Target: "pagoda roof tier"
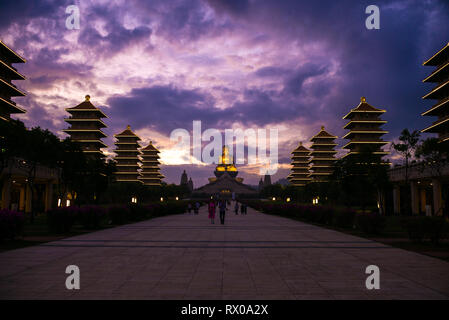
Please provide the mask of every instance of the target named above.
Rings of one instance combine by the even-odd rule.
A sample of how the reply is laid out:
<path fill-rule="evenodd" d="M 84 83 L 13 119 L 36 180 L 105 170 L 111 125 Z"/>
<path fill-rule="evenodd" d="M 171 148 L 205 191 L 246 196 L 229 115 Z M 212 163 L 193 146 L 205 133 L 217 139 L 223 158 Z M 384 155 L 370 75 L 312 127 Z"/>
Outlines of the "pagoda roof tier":
<path fill-rule="evenodd" d="M 134 153 L 141 154 L 141 151 L 137 149 L 115 149 L 114 152 L 117 153 L 123 152 L 124 153 L 129 153 L 133 152 Z"/>
<path fill-rule="evenodd" d="M 117 156 L 113 159 L 118 160 L 135 160 L 140 162 L 140 159 L 136 156 L 129 156 L 131 157 L 121 156 L 119 155 Z"/>
<path fill-rule="evenodd" d="M 114 137 L 127 138 L 134 138 L 139 141 L 140 140 L 141 140 L 131 129 L 129 124 L 126 129 L 120 133 L 113 136 L 116 136 Z"/>
<path fill-rule="evenodd" d="M 7 91 L 9 95 L 14 96 L 25 96 L 26 94 L 20 90 L 14 85 L 0 78 L 0 87 L 2 87 Z"/>
<path fill-rule="evenodd" d="M 81 118 L 76 118 L 68 117 L 70 118 L 65 118 L 64 121 L 69 123 L 74 122 L 99 122 L 101 125 L 98 127 L 102 127 L 106 128 L 108 126 L 99 118 L 87 118 L 89 119 Z"/>
<path fill-rule="evenodd" d="M 295 149 L 291 152 L 292 154 L 299 153 L 307 153 L 310 151 L 302 145 L 302 143 L 301 141 L 296 149 Z"/>
<path fill-rule="evenodd" d="M 423 132 L 438 133 L 442 130 L 438 128 L 443 125 L 449 125 L 449 115 L 442 118 L 435 122 L 430 126 L 420 131 Z"/>
<path fill-rule="evenodd" d="M 444 106 L 446 106 L 447 108 L 449 101 L 449 97 L 447 97 L 447 98 L 440 101 L 433 106 L 428 110 L 422 113 L 421 115 L 424 116 L 438 116 L 441 111 L 443 110 L 439 109 Z"/>
<path fill-rule="evenodd" d="M 309 176 L 310 177 L 321 175 L 330 175 L 333 173 L 331 172 L 312 172 L 314 173 L 310 173 Z"/>
<path fill-rule="evenodd" d="M 315 149 L 317 147 L 322 147 L 326 146 L 331 147 L 330 149 L 334 149 L 332 148 L 336 146 L 339 144 L 335 143 L 315 143 L 312 145 L 312 149 Z"/>
<path fill-rule="evenodd" d="M 310 151 L 306 152 L 308 153 L 299 154 L 295 154 L 297 153 L 293 154 L 294 155 L 290 158 L 293 159 L 308 158 L 309 156 Z"/>
<path fill-rule="evenodd" d="M 103 118 L 107 118 L 107 116 L 98 108 L 93 105 L 90 101 L 90 96 L 88 95 L 85 96 L 85 101 L 84 101 L 81 103 L 74 107 L 66 108 L 65 110 L 70 113 L 75 112 L 85 112 L 87 111 L 92 112 L 96 112 L 101 114 Z"/>
<path fill-rule="evenodd" d="M 0 60 L 0 67 L 4 72 L 9 79 L 14 80 L 24 80 L 26 79 L 24 75 L 21 74 L 13 67 Z"/>
<path fill-rule="evenodd" d="M 377 151 L 373 152 L 370 153 L 374 154 L 381 155 L 386 155 L 390 154 L 390 152 L 384 151 Z M 341 157 L 344 158 L 350 155 L 351 154 L 361 154 L 361 152 L 357 151 L 351 151 L 349 152 L 343 156 Z"/>
<path fill-rule="evenodd" d="M 309 163 L 311 163 L 315 161 L 334 161 L 338 159 L 332 157 L 322 158 L 315 157 L 315 158 L 310 160 Z"/>
<path fill-rule="evenodd" d="M 390 142 L 382 141 L 360 141 L 354 140 L 347 143 L 347 144 L 342 147 L 342 149 L 348 149 L 348 145 L 349 146 L 352 144 L 356 145 L 359 144 L 370 144 L 385 145 L 389 143 Z"/>
<path fill-rule="evenodd" d="M 446 63 L 442 65 L 431 73 L 428 77 L 421 81 L 424 82 L 440 82 L 445 80 L 446 79 L 447 79 L 449 71 L 449 59 Z"/>
<path fill-rule="evenodd" d="M 443 99 L 447 97 L 447 92 L 449 89 L 449 79 L 447 79 L 447 80 L 436 87 L 430 92 L 421 98 L 426 99 Z"/>
<path fill-rule="evenodd" d="M 310 152 L 309 150 L 307 151 L 294 151 L 290 153 L 294 156 L 292 157 L 303 157 L 307 156 Z"/>
<path fill-rule="evenodd" d="M 326 131 L 324 126 L 322 126 L 320 132 L 311 138 L 310 141 L 313 141 L 317 139 L 335 139 L 339 137 L 332 135 Z"/>
<path fill-rule="evenodd" d="M 0 97 L 0 107 L 7 111 L 9 113 L 25 113 L 26 111 L 20 107 L 15 104 L 14 102 L 10 101 L 7 100 Z"/>
<path fill-rule="evenodd" d="M 27 61 L 17 53 L 7 46 L 4 42 L 0 40 L 0 55 L 5 56 L 8 60 L 9 62 L 14 63 L 24 63 Z"/>
<path fill-rule="evenodd" d="M 440 50 L 427 60 L 423 62 L 423 66 L 436 66 L 440 65 L 449 59 L 449 43 L 448 43 Z"/>
<path fill-rule="evenodd" d="M 152 143 L 152 141 L 150 141 L 150 142 L 146 147 L 141 150 L 145 152 L 150 151 L 156 151 L 154 152 L 160 153 L 160 152 L 157 148 L 156 149 Z"/>
<path fill-rule="evenodd" d="M 135 164 L 131 164 L 117 163 L 116 166 L 119 167 L 139 167 L 140 169 L 141 165 L 140 164 L 136 162 Z"/>
<path fill-rule="evenodd" d="M 119 174 L 132 175 L 140 176 L 139 172 L 135 171 L 126 172 L 124 171 L 116 171 L 115 174 Z"/>
<path fill-rule="evenodd" d="M 149 159 L 144 157 L 146 156 L 142 156 L 142 160 L 143 158 L 142 162 L 155 163 L 160 163 L 158 159 L 159 158 Z"/>
<path fill-rule="evenodd" d="M 138 178 L 137 176 L 135 179 L 126 179 L 117 177 L 116 181 L 119 182 L 137 182 L 142 183 Z"/>
<path fill-rule="evenodd" d="M 312 155 L 316 153 L 318 154 L 325 153 L 337 153 L 337 151 L 333 150 L 312 150 L 310 154 Z"/>
<path fill-rule="evenodd" d="M 305 161 L 297 161 L 299 160 L 292 161 L 292 164 L 299 164 L 308 163 L 308 158 L 306 159 L 303 160 Z"/>
<path fill-rule="evenodd" d="M 367 129 L 365 130 L 353 130 L 349 132 L 344 136 L 343 135 L 342 139 L 348 139 L 349 136 L 353 134 L 376 134 L 383 135 L 388 133 L 388 131 L 382 130 L 371 130 Z"/>
<path fill-rule="evenodd" d="M 89 140 L 87 139 L 71 139 L 72 141 L 82 143 L 94 143 L 104 146 L 102 147 L 107 147 L 107 145 L 100 140 L 98 139 Z"/>
<path fill-rule="evenodd" d="M 65 129 L 61 131 L 68 133 L 73 132 L 85 132 L 96 133 L 103 137 L 107 137 L 107 135 L 105 133 L 98 129 Z"/>
<path fill-rule="evenodd" d="M 380 114 L 386 112 L 385 110 L 379 109 L 372 106 L 366 102 L 366 98 L 362 96 L 361 101 L 357 107 L 352 109 L 349 113 L 344 116 L 343 119 L 349 119 L 356 113 L 371 113 Z"/>
<path fill-rule="evenodd" d="M 388 122 L 384 120 L 352 120 L 346 124 L 343 128 L 346 129 L 350 129 L 351 126 L 355 124 L 385 124 Z"/>
<path fill-rule="evenodd" d="M 103 152 L 100 150 L 81 150 L 85 153 L 99 153 L 103 155 Z"/>

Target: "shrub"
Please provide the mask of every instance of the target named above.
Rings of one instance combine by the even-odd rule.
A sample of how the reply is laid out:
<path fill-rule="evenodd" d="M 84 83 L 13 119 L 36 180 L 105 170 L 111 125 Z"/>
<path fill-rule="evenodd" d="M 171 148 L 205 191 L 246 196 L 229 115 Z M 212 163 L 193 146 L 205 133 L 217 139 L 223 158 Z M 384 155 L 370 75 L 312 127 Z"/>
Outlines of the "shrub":
<path fill-rule="evenodd" d="M 442 217 L 425 217 L 424 222 L 424 228 L 426 237 L 435 245 L 438 245 L 441 239 L 447 236 L 448 230 L 448 222 Z"/>
<path fill-rule="evenodd" d="M 103 207 L 99 206 L 83 206 L 78 209 L 78 218 L 79 223 L 83 225 L 87 229 L 97 229 L 101 228 L 102 224 L 103 224 L 106 217 L 106 211 Z"/>
<path fill-rule="evenodd" d="M 121 225 L 127 223 L 129 216 L 129 208 L 125 206 L 114 206 L 109 208 L 108 213 L 109 218 L 112 224 L 117 225 Z"/>
<path fill-rule="evenodd" d="M 17 236 L 22 234 L 25 220 L 23 213 L 6 209 L 2 209 L 0 212 L 0 241 L 7 239 L 13 239 Z"/>
<path fill-rule="evenodd" d="M 341 210 L 336 210 L 334 211 L 333 224 L 338 227 L 345 228 L 352 228 L 354 224 L 354 219 L 355 213 L 353 210 L 349 209 L 339 209 Z"/>
<path fill-rule="evenodd" d="M 386 225 L 386 218 L 378 213 L 358 213 L 355 218 L 355 223 L 356 227 L 365 233 L 370 234 L 377 234 L 381 233 L 384 229 Z"/>
<path fill-rule="evenodd" d="M 142 206 L 137 204 L 131 203 L 130 205 L 129 203 L 127 213 L 130 221 L 140 221 L 145 219 L 145 218 L 150 216 L 149 211 L 148 209 Z"/>
<path fill-rule="evenodd" d="M 47 223 L 50 233 L 54 233 L 58 234 L 71 232 L 70 231 L 75 221 L 77 214 L 77 207 L 60 207 L 47 211 Z"/>
<path fill-rule="evenodd" d="M 416 242 L 421 242 L 425 239 L 429 239 L 434 245 L 438 245 L 441 239 L 447 236 L 449 227 L 447 221 L 442 217 L 424 217 L 410 217 L 402 220 L 402 226 L 407 232 L 411 241 Z"/>

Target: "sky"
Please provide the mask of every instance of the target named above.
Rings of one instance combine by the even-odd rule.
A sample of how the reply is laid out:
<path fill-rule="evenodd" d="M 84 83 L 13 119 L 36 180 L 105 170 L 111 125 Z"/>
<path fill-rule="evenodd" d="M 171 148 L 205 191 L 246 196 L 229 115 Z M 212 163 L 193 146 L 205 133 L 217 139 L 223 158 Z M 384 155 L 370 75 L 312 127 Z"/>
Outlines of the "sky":
<path fill-rule="evenodd" d="M 170 139 L 171 131 L 181 128 L 191 132 L 193 120 L 201 120 L 203 129 L 278 129 L 279 168 L 271 181 L 284 178 L 289 174 L 290 152 L 302 141 L 310 147 L 309 139 L 324 125 L 327 131 L 339 137 L 345 134 L 343 116 L 358 104 L 363 95 L 371 105 L 388 111 L 382 117 L 387 120 L 385 140 L 395 142 L 403 128 L 422 129 L 435 120 L 419 115 L 434 103 L 420 99 L 431 87 L 421 81 L 434 70 L 421 64 L 449 42 L 449 0 L 340 1 L 256 0 L 78 0 L 46 0 L 38 1 L 16 0 L 0 0 L 0 39 L 28 60 L 25 64 L 15 64 L 18 71 L 26 76 L 26 80 L 14 83 L 28 95 L 13 99 L 28 112 L 14 117 L 25 122 L 26 126 L 48 128 L 63 139 L 66 135 L 61 131 L 69 126 L 63 121 L 68 115 L 65 109 L 80 104 L 89 93 L 91 102 L 108 114 L 105 143 L 110 147 L 104 151 L 113 157 L 114 135 L 129 126 L 142 138 L 144 145 L 150 141 L 161 150 L 162 171 L 168 183 L 178 183 L 183 169 L 192 177 L 195 187 L 203 186 L 213 174 L 214 166 L 191 160 Z M 365 25 L 367 5 L 376 4 L 380 10 L 380 29 L 368 30 Z M 238 165 L 239 174 L 247 183 L 256 185 L 260 178 L 258 165 Z M 66 29 L 67 6 L 78 5 L 80 13 L 80 29 Z M 345 140 L 338 138 L 339 149 L 345 144 Z M 392 161 L 400 161 L 393 152 Z"/>

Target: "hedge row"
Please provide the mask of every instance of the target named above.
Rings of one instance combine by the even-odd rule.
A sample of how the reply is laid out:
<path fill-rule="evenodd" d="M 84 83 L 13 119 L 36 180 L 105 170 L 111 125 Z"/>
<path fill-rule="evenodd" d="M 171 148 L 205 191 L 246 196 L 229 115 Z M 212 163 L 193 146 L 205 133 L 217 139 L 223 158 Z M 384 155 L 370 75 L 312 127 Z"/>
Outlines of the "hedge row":
<path fill-rule="evenodd" d="M 323 206 L 302 205 L 293 203 L 283 203 L 256 201 L 247 200 L 246 203 L 253 208 L 264 213 L 278 215 L 296 219 L 308 222 L 315 223 L 343 228 L 354 228 L 368 234 L 379 234 L 386 228 L 386 217 L 376 213 L 357 213 L 353 210 L 349 209 L 342 209 Z M 407 232 L 410 239 L 415 242 L 420 242 L 428 238 L 433 244 L 438 244 L 441 239 L 447 237 L 449 233 L 449 225 L 448 221 L 441 217 L 419 217 L 406 217 L 402 219 L 402 229 Z"/>
<path fill-rule="evenodd" d="M 47 212 L 47 221 L 50 233 L 66 233 L 70 231 L 74 224 L 80 224 L 87 229 L 99 229 L 107 225 L 118 225 L 150 219 L 154 217 L 158 217 L 167 215 L 184 213 L 186 210 L 186 204 L 184 201 L 156 203 L 145 205 L 132 204 L 112 206 L 108 208 L 100 206 L 86 206 L 78 207 L 76 206 L 55 208 Z"/>
<path fill-rule="evenodd" d="M 6 209 L 2 209 L 0 212 L 0 241 L 7 239 L 13 239 L 18 236 L 22 234 L 25 220 L 23 213 Z"/>

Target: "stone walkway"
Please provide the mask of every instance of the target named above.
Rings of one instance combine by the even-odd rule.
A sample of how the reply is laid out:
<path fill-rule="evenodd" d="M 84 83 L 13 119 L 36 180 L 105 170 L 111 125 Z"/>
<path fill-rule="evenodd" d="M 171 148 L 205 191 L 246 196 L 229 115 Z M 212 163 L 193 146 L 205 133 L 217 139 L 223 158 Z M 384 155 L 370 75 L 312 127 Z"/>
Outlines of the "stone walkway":
<path fill-rule="evenodd" d="M 199 215 L 180 215 L 164 217 L 31 247 L 0 253 L 0 299 L 224 299 L 449 299 L 449 263 L 360 238 L 286 219 L 262 214 L 250 209 L 247 216 L 235 215 L 228 210 L 226 225 L 210 225 L 203 207 Z M 65 286 L 65 270 L 67 265 L 78 265 L 81 275 L 81 290 L 67 290 Z M 372 264 L 380 267 L 380 290 L 367 290 L 365 286 L 365 268 Z"/>

